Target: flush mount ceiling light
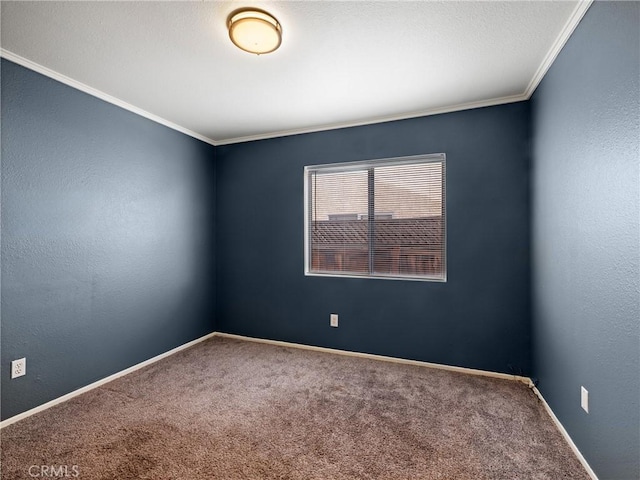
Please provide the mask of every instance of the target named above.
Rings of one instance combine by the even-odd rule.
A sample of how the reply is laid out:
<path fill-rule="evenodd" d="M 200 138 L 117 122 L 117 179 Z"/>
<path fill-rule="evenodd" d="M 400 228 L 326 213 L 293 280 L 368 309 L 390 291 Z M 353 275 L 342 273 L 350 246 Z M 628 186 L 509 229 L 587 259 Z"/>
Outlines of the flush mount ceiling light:
<path fill-rule="evenodd" d="M 278 21 L 271 15 L 267 12 L 256 8 L 244 8 L 235 11 L 230 14 L 227 21 L 227 25 L 231 41 L 239 48 L 250 53 L 259 54 L 257 55 L 273 52 L 280 46 L 282 38 L 282 29 Z"/>

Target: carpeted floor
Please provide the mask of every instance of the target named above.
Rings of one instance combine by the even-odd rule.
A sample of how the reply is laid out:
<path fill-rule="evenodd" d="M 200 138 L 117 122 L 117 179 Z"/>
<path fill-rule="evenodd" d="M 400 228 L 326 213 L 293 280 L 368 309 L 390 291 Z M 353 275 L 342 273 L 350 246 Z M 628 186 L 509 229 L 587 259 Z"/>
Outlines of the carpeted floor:
<path fill-rule="evenodd" d="M 1 430 L 2 480 L 29 479 L 44 465 L 56 468 L 47 472 L 59 473 L 64 465 L 68 477 L 83 479 L 188 479 L 264 479 L 337 480 L 346 479 L 549 480 L 589 478 L 534 395 L 523 383 L 455 373 L 447 371 L 215 337 L 170 357 Z"/>

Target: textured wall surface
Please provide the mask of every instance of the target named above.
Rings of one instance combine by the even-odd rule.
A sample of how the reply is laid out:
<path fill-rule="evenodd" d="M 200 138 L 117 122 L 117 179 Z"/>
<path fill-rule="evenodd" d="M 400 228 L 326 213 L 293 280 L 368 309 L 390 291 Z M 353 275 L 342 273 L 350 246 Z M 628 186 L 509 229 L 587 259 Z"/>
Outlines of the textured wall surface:
<path fill-rule="evenodd" d="M 214 148 L 4 60 L 2 64 L 2 290 L 2 418 L 10 417 L 210 332 L 214 330 Z M 27 358 L 27 376 L 10 381 L 9 361 L 23 356 Z"/>
<path fill-rule="evenodd" d="M 529 195 L 529 108 L 527 102 L 442 115 L 226 146 L 217 148 L 217 293 L 217 326 L 220 331 L 503 372 L 530 374 Z M 448 281 L 444 283 L 344 278 L 305 277 L 303 255 L 303 166 L 308 165 L 440 152 L 447 154 Z M 329 313 L 340 314 L 340 327 L 336 329 L 329 326 Z"/>
<path fill-rule="evenodd" d="M 596 2 L 591 7 L 539 87 L 533 98 L 533 231 L 534 375 L 539 378 L 540 390 L 600 479 L 640 479 L 640 297 L 639 286 L 640 106 L 640 2 Z M 580 408 L 580 385 L 590 392 L 590 414 Z"/>

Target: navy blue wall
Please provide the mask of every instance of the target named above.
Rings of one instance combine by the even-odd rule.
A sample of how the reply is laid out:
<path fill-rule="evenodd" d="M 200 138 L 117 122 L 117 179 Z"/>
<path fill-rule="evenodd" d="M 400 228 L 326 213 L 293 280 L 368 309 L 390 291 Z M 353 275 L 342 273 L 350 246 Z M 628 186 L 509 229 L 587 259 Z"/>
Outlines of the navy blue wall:
<path fill-rule="evenodd" d="M 2 419 L 7 418 L 214 330 L 538 377 L 542 393 L 601 479 L 640 478 L 640 237 L 639 180 L 640 3 L 594 3 L 529 102 L 220 147 L 216 149 L 6 61 L 1 62 L 2 99 Z M 447 153 L 448 283 L 308 277 L 303 274 L 303 165 L 441 152 Z M 9 361 L 26 355 L 29 375 L 9 381 Z M 581 384 L 590 390 L 591 414 L 583 413 L 579 404 Z M 329 313 L 340 313 L 340 328 L 329 328 Z M 529 139 L 533 139 L 533 170 L 530 174 Z"/>
<path fill-rule="evenodd" d="M 639 261 L 640 135 L 640 2 L 596 2 L 591 7 L 533 96 L 533 223 L 534 373 L 539 379 L 540 390 L 600 479 L 640 479 L 640 272 Z M 590 392 L 590 414 L 580 408 L 580 385 Z"/>
<path fill-rule="evenodd" d="M 2 147 L 2 328 L 2 418 L 7 418 L 201 336 L 214 330 L 214 147 L 157 124 L 2 59 L 1 67 Z M 10 381 L 10 360 L 27 357 L 27 376 Z"/>
<path fill-rule="evenodd" d="M 529 103 L 519 103 L 401 121 L 223 146 L 217 149 L 217 326 L 219 331 L 503 372 L 530 374 L 529 191 Z M 444 283 L 363 279 L 305 277 L 303 253 L 303 166 L 308 165 L 440 152 L 447 154 L 448 281 Z M 340 314 L 340 327 L 336 329 L 329 326 L 329 313 Z"/>

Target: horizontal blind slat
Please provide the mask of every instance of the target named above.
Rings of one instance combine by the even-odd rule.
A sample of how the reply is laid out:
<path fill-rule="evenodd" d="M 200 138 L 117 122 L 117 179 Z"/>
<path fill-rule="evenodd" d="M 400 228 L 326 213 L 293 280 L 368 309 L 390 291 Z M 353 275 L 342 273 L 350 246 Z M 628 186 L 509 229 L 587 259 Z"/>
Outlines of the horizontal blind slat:
<path fill-rule="evenodd" d="M 419 161 L 412 163 L 402 158 L 396 164 L 363 163 L 360 169 L 326 166 L 310 172 L 308 225 L 310 253 L 307 262 L 310 272 L 335 274 L 382 275 L 442 279 L 446 277 L 445 252 L 445 161 Z M 373 170 L 373 183 L 368 185 L 369 170 Z M 373 212 L 372 226 L 369 221 L 369 212 Z M 370 227 L 373 234 L 370 238 Z"/>

